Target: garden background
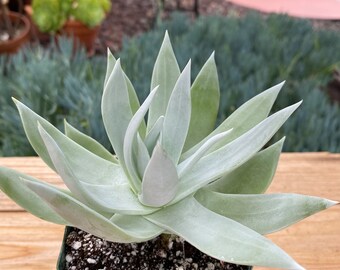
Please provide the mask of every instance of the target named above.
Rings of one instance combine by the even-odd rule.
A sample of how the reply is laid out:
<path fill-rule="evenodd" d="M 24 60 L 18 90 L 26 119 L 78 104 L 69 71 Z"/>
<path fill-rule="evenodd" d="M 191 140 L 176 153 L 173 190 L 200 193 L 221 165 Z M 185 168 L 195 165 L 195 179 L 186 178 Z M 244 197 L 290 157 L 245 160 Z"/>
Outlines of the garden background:
<path fill-rule="evenodd" d="M 178 6 L 178 1 L 165 1 L 162 9 L 155 5 L 155 1 L 115 0 L 107 17 L 103 23 L 95 45 L 96 54 L 89 58 L 84 49 L 73 50 L 71 41 L 66 39 L 60 40 L 58 47 L 52 42 L 38 44 L 34 37 L 31 44 L 14 56 L 0 56 L 0 156 L 26 156 L 35 155 L 26 138 L 11 96 L 21 101 L 62 130 L 64 117 L 73 125 L 96 139 L 109 149 L 110 145 L 101 121 L 100 105 L 106 62 L 106 46 L 114 51 L 115 56 L 121 58 L 123 67 L 133 83 L 141 102 L 150 90 L 149 84 L 154 61 L 166 29 L 168 29 L 181 69 L 191 56 L 193 80 L 209 56 L 214 50 L 219 74 L 221 93 L 221 102 L 219 112 L 219 123 L 244 102 L 258 93 L 284 80 L 286 83 L 272 111 L 276 111 L 297 101 L 303 99 L 303 104 L 272 140 L 276 140 L 287 135 L 284 151 L 294 152 L 309 151 L 321 151 L 340 152 L 340 70 L 340 27 L 337 21 L 304 20 L 281 15 L 271 15 L 258 13 L 235 5 L 223 0 L 209 1 L 201 1 L 198 9 L 194 10 L 194 1 L 185 0 Z"/>

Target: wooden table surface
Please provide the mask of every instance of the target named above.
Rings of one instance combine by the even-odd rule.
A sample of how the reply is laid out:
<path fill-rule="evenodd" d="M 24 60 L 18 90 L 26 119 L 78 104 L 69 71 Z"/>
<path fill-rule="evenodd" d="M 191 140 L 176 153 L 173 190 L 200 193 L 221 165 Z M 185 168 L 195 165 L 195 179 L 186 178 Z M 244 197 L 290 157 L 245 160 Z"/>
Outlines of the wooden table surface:
<path fill-rule="evenodd" d="M 27 213 L 7 198 L 4 194 L 0 192 L 0 270 L 44 270 L 55 269 L 56 260 L 58 255 L 64 228 L 41 220 Z M 339 205 L 317 214 L 282 231 L 267 236 L 285 250 L 303 266 L 307 269 L 320 270 L 340 270 L 340 207 Z M 340 201 L 340 154 L 318 153 L 283 153 L 281 157 L 277 172 L 269 193 L 280 192 L 298 193 L 324 197 L 333 200 Z M 53 171 L 46 167 L 40 159 L 35 157 L 21 158 L 0 158 L 0 166 L 10 167 L 31 175 L 45 181 L 61 186 L 63 185 L 60 179 Z M 257 267 L 256 270 L 263 270 L 269 268 L 261 268 Z"/>

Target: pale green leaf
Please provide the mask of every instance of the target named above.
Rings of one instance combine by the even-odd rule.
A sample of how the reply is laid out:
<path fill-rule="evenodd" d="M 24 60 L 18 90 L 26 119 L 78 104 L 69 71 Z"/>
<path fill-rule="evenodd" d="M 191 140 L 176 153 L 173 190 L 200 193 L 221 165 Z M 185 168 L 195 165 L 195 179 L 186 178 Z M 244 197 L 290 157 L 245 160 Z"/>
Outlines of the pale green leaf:
<path fill-rule="evenodd" d="M 19 110 L 26 134 L 32 146 L 38 154 L 49 167 L 55 170 L 55 168 L 44 143 L 40 135 L 38 128 L 38 123 L 56 140 L 64 143 L 59 143 L 62 152 L 72 154 L 78 153 L 76 160 L 72 158 L 70 162 L 74 164 L 74 166 L 78 166 L 82 167 L 85 163 L 87 167 L 82 169 L 86 174 L 88 179 L 101 179 L 101 184 L 108 184 L 112 181 L 110 178 L 112 173 L 113 173 L 118 169 L 120 170 L 119 166 L 107 161 L 92 153 L 67 137 L 50 123 L 38 115 L 23 104 L 16 100 L 14 100 Z M 112 171 L 110 177 L 103 177 L 107 175 L 108 171 Z M 100 170 L 101 172 L 98 177 L 97 173 Z M 82 173 L 80 169 L 78 173 Z"/>
<path fill-rule="evenodd" d="M 95 185 L 80 181 L 80 182 L 87 193 L 92 193 L 92 196 L 95 196 L 95 200 L 108 209 L 112 209 L 116 213 L 127 215 L 146 215 L 154 212 L 158 210 L 157 208 L 153 208 L 142 205 L 139 201 L 137 197 L 131 190 L 129 185 L 125 183 L 116 183 L 113 185 Z"/>
<path fill-rule="evenodd" d="M 27 125 L 30 124 L 30 131 L 39 147 L 44 149 L 44 161 L 49 160 L 54 169 L 54 165 L 50 157 L 43 140 L 39 132 L 38 124 L 58 143 L 58 147 L 60 148 L 64 155 L 68 157 L 70 167 L 77 168 L 77 177 L 92 184 L 105 184 L 109 185 L 113 183 L 115 179 L 124 175 L 120 166 L 99 157 L 78 144 L 66 136 L 52 125 L 25 106 L 19 102 L 20 109 L 24 115 L 23 119 Z"/>
<path fill-rule="evenodd" d="M 154 224 L 143 217 L 141 216 L 131 216 L 125 215 L 115 214 L 110 220 L 117 225 L 121 227 L 125 230 L 129 232 L 134 233 L 138 232 L 138 234 L 142 235 L 146 235 L 151 239 L 152 239 L 164 232 L 164 229 Z"/>
<path fill-rule="evenodd" d="M 53 126 L 53 125 L 35 113 L 26 106 L 17 100 L 12 98 L 19 111 L 20 115 L 26 135 L 31 145 L 35 151 L 51 169 L 55 170 L 53 163 L 50 158 L 46 148 L 42 140 L 37 127 L 37 123 L 40 122 L 44 127 L 46 129 L 52 130 L 57 133 L 62 133 Z"/>
<path fill-rule="evenodd" d="M 191 61 L 189 61 L 187 65 L 184 69 L 177 81 L 171 96 L 169 102 L 165 115 L 162 132 L 161 141 L 162 146 L 174 164 L 177 164 L 182 152 L 189 127 L 190 123 L 191 108 L 190 89 L 190 75 Z"/>
<path fill-rule="evenodd" d="M 289 269 L 303 269 L 285 252 L 270 241 L 254 231 L 239 223 L 230 219 L 217 214 L 204 207 L 196 201 L 193 197 L 189 197 L 173 205 L 145 217 L 147 219 L 166 230 L 182 237 L 188 242 L 206 254 L 219 260 L 237 264 L 256 266 L 275 267 Z"/>
<path fill-rule="evenodd" d="M 145 144 L 150 154 L 151 153 L 152 153 L 153 148 L 154 148 L 159 137 L 162 129 L 163 128 L 164 116 L 160 116 L 148 133 L 145 138 Z"/>
<path fill-rule="evenodd" d="M 214 192 L 207 189 L 201 189 L 195 194 L 195 198 L 205 207 L 216 213 L 236 221 L 248 227 L 261 234 L 266 234 L 275 232 L 285 228 L 313 214 L 328 208 L 336 204 L 336 202 L 321 198 L 295 194 L 277 194 L 255 195 L 226 194 Z"/>
<path fill-rule="evenodd" d="M 131 190 L 126 179 L 123 175 L 111 175 L 112 178 L 109 185 L 101 184 L 93 184 L 93 182 L 100 183 L 97 179 L 92 179 L 88 180 L 88 176 L 82 172 L 81 175 L 77 172 L 87 170 L 86 162 L 82 167 L 72 167 L 71 165 L 70 158 L 78 159 L 76 151 L 71 153 L 67 152 L 63 153 L 55 140 L 40 126 L 39 127 L 40 133 L 49 152 L 51 158 L 58 173 L 76 198 L 86 204 L 101 212 L 116 213 L 114 212 L 133 214 L 146 214 L 152 212 L 151 210 L 141 205 Z M 100 173 L 97 168 L 98 178 Z"/>
<path fill-rule="evenodd" d="M 136 158 L 137 167 L 138 173 L 141 179 L 142 179 L 146 168 L 150 160 L 150 155 L 148 150 L 146 146 L 138 133 L 137 136 L 137 141 Z"/>
<path fill-rule="evenodd" d="M 109 48 L 107 48 L 107 65 L 105 77 L 104 82 L 104 87 L 105 87 L 107 83 L 112 72 L 117 60 L 116 59 L 113 55 Z"/>
<path fill-rule="evenodd" d="M 81 132 L 72 126 L 65 120 L 64 123 L 65 131 L 65 135 L 71 139 L 91 152 L 102 158 L 107 160 L 116 164 L 118 164 L 118 160 L 115 157 L 115 156 L 105 149 L 102 145 L 92 138 Z"/>
<path fill-rule="evenodd" d="M 208 186 L 210 190 L 223 193 L 234 194 L 253 194 L 264 193 L 272 182 L 277 166 L 284 141 L 285 137 L 279 141 L 266 149 L 259 152 L 252 158 L 239 167 L 223 176 L 222 178 L 214 182 Z"/>
<path fill-rule="evenodd" d="M 138 169 L 134 162 L 135 161 L 133 156 L 134 152 L 133 150 L 137 143 L 136 139 L 137 135 L 138 129 L 146 114 L 157 92 L 158 88 L 157 86 L 149 95 L 136 113 L 132 118 L 126 130 L 126 134 L 124 140 L 124 156 L 126 167 L 129 173 L 130 177 L 130 184 L 135 193 L 140 193 L 141 185 L 141 180 L 138 174 Z"/>
<path fill-rule="evenodd" d="M 155 98 L 155 101 L 150 108 L 148 116 L 147 128 L 148 132 L 160 116 L 165 115 L 167 105 L 174 87 L 180 74 L 180 70 L 175 56 L 171 44 L 170 39 L 167 32 L 166 33 L 164 39 L 155 63 L 153 70 L 151 82 L 151 90 L 158 86 L 160 87 L 158 93 Z"/>
<path fill-rule="evenodd" d="M 233 128 L 232 134 L 227 138 L 216 145 L 214 147 L 210 152 L 217 149 L 222 146 L 225 145 L 246 132 L 255 126 L 267 117 L 275 101 L 278 94 L 283 86 L 284 82 L 282 82 L 256 96 L 245 103 L 240 107 L 232 114 L 218 127 L 208 136 L 199 143 L 193 147 L 183 154 L 181 158 L 182 160 L 193 154 L 204 142 L 213 136 L 217 134 L 228 130 Z"/>
<path fill-rule="evenodd" d="M 140 105 L 138 97 L 132 84 L 130 80 L 124 72 L 129 98 L 131 109 L 133 114 L 139 109 Z M 105 87 L 116 63 L 116 59 L 115 58 L 109 49 L 107 51 L 107 68 L 105 77 L 104 86 Z M 142 137 L 143 138 L 144 138 L 146 131 L 146 126 L 145 121 L 143 121 L 140 126 L 139 131 Z"/>
<path fill-rule="evenodd" d="M 118 157 L 120 164 L 125 168 L 123 147 L 126 130 L 130 121 L 132 117 L 132 112 L 129 100 L 127 85 L 125 80 L 125 76 L 121 68 L 120 61 L 118 59 L 105 87 L 102 98 L 102 115 L 105 128 L 111 143 L 115 152 Z"/>
<path fill-rule="evenodd" d="M 128 231 L 115 224 L 105 217 L 74 198 L 50 186 L 39 183 L 26 180 L 25 183 L 28 187 L 44 200 L 62 217 L 71 225 L 99 237 L 109 241 L 122 243 L 141 242 L 147 241 L 153 238 L 153 235 L 146 235 L 141 232 L 140 228 L 136 228 L 135 233 L 130 227 Z"/>
<path fill-rule="evenodd" d="M 235 169 L 253 157 L 269 140 L 277 131 L 294 111 L 295 111 L 301 103 L 300 102 L 283 109 L 268 117 L 259 124 L 230 143 L 207 155 L 200 159 L 193 167 L 191 171 L 182 178 L 179 184 L 179 191 L 172 203 L 176 202 L 196 191 L 200 188 L 217 179 L 223 175 Z"/>
<path fill-rule="evenodd" d="M 205 142 L 194 154 L 184 161 L 178 165 L 178 170 L 179 178 L 181 178 L 186 173 L 190 171 L 192 167 L 196 164 L 198 160 L 203 157 L 206 152 L 215 144 L 226 137 L 227 136 L 231 133 L 232 129 L 231 130 L 215 135 Z"/>
<path fill-rule="evenodd" d="M 220 95 L 218 76 L 217 70 L 213 53 L 202 68 L 195 80 L 191 88 L 191 99 L 192 109 L 189 129 L 184 148 L 184 152 L 198 143 L 212 132 L 215 126 L 216 118 L 218 112 Z"/>
<path fill-rule="evenodd" d="M 69 225 L 67 221 L 66 221 L 55 212 L 49 205 L 26 186 L 21 178 L 25 178 L 35 182 L 39 182 L 40 181 L 32 177 L 8 168 L 0 167 L 0 189 L 10 198 L 14 201 L 20 206 L 32 214 L 44 220 L 54 223 L 64 225 Z M 60 191 L 66 193 L 68 191 Z"/>
<path fill-rule="evenodd" d="M 141 202 L 146 205 L 156 207 L 160 207 L 166 204 L 171 201 L 174 197 L 176 193 L 178 185 L 178 177 L 176 167 L 166 153 L 162 148 L 160 144 L 156 144 L 156 146 L 154 150 L 149 163 L 146 168 L 143 178 L 142 185 L 142 192 L 139 197 Z"/>

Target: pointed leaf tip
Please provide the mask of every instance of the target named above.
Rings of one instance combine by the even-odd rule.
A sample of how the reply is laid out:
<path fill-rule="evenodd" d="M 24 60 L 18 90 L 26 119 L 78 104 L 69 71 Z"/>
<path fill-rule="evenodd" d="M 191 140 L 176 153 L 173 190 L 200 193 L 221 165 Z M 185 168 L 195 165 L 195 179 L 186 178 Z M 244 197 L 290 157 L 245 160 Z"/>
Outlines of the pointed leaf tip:
<path fill-rule="evenodd" d="M 108 57 L 113 56 L 113 55 L 110 49 L 108 47 L 107 50 L 107 55 Z"/>
<path fill-rule="evenodd" d="M 215 51 L 213 51 L 210 56 L 208 60 L 208 61 L 211 60 L 209 61 L 214 61 L 215 63 Z"/>
<path fill-rule="evenodd" d="M 12 97 L 11 96 L 12 101 L 13 101 L 17 106 L 19 102 L 20 103 L 16 98 Z"/>
<path fill-rule="evenodd" d="M 338 205 L 340 204 L 340 202 L 331 200 L 325 200 L 326 209 L 327 209 L 333 206 Z"/>

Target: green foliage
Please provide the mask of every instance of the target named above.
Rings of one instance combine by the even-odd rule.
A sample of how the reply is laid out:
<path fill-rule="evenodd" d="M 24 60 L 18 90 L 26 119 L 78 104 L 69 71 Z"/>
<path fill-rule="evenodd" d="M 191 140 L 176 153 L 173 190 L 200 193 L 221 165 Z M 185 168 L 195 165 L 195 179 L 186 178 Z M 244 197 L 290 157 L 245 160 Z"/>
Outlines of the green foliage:
<path fill-rule="evenodd" d="M 82 22 L 88 26 L 91 27 L 98 25 L 104 20 L 106 14 L 109 10 L 111 6 L 111 2 L 108 0 L 100 0 L 96 1 L 90 0 L 80 0 L 76 1 L 77 2 L 77 6 L 76 7 L 71 9 L 70 11 L 70 15 L 76 19 Z"/>
<path fill-rule="evenodd" d="M 121 60 L 116 60 L 109 51 L 101 108 L 104 126 L 116 155 L 112 155 L 97 142 L 66 124 L 66 135 L 18 100 L 14 99 L 27 137 L 34 149 L 43 161 L 62 178 L 69 190 L 63 190 L 7 168 L 0 167 L 0 189 L 29 212 L 45 220 L 75 227 L 110 241 L 122 243 L 133 243 L 147 241 L 163 233 L 178 235 L 204 253 L 219 260 L 231 263 L 291 269 L 304 269 L 280 248 L 263 236 L 291 225 L 313 214 L 339 203 L 312 196 L 290 194 L 258 194 L 265 191 L 272 180 L 282 147 L 283 139 L 266 149 L 262 149 L 284 123 L 299 106 L 301 102 L 286 107 L 269 116 L 269 111 L 283 84 L 279 84 L 254 97 L 236 110 L 214 130 L 210 123 L 216 121 L 216 113 L 209 113 L 201 121 L 208 122 L 203 125 L 195 120 L 197 111 L 191 108 L 197 104 L 196 90 L 208 86 L 204 90 L 215 94 L 204 96 L 203 104 L 213 104 L 219 94 L 218 80 L 215 63 L 210 57 L 201 70 L 195 83 L 191 85 L 191 61 L 180 71 L 167 32 L 153 68 L 151 83 L 154 87 L 140 106 L 133 98 L 136 94 L 121 66 Z M 202 130 L 209 136 L 185 151 L 184 144 L 197 140 L 195 133 Z M 144 130 L 140 128 L 148 111 L 156 121 L 148 121 Z M 149 140 L 148 135 L 159 132 L 157 140 Z M 211 112 L 209 106 L 202 106 L 201 110 Z M 189 126 L 193 132 L 189 133 Z"/>
<path fill-rule="evenodd" d="M 33 0 L 32 6 L 33 12 L 33 20 L 37 25 L 40 31 L 45 32 L 55 32 L 61 29 L 64 24 L 68 19 L 72 18 L 81 22 L 90 27 L 92 27 L 100 24 L 105 17 L 105 13 L 109 11 L 111 7 L 111 2 L 107 0 L 47 0 Z"/>
<path fill-rule="evenodd" d="M 106 148 L 110 147 L 102 124 L 100 112 L 100 106 L 101 90 L 104 82 L 105 62 L 104 58 L 96 58 L 88 59 L 84 50 L 79 51 L 72 57 L 72 42 L 63 39 L 60 43 L 60 51 L 55 47 L 45 50 L 38 48 L 32 50 L 28 49 L 10 59 L 0 58 L 0 150 L 1 155 L 12 156 L 36 155 L 24 135 L 20 120 L 11 97 L 24 102 L 52 123 L 63 129 L 63 119 L 66 115 L 69 123 L 101 142 Z"/>
<path fill-rule="evenodd" d="M 283 151 L 340 151 L 340 110 L 338 105 L 331 105 L 326 95 L 318 90 L 330 80 L 332 71 L 340 61 L 340 37 L 338 33 L 327 31 L 314 31 L 312 27 L 308 21 L 294 19 L 284 16 L 273 15 L 264 19 L 258 15 L 254 14 L 249 15 L 242 19 L 230 17 L 202 17 L 193 22 L 182 14 L 175 14 L 173 18 L 160 24 L 156 29 L 125 42 L 119 55 L 122 59 L 123 67 L 133 83 L 139 96 L 144 99 L 150 88 L 149 81 L 156 56 L 156 49 L 160 45 L 164 31 L 168 30 L 172 37 L 173 45 L 181 70 L 191 56 L 193 79 L 198 73 L 200 68 L 209 57 L 212 51 L 216 51 L 215 55 L 221 91 L 221 97 L 218 122 L 222 121 L 244 102 L 264 89 L 284 80 L 287 82 L 281 95 L 274 107 L 274 111 L 302 99 L 305 103 L 290 122 L 281 129 L 276 139 L 284 134 L 288 135 Z"/>
<path fill-rule="evenodd" d="M 120 53 L 124 69 L 135 87 L 140 100 L 144 100 L 150 89 L 150 80 L 157 49 L 161 43 L 165 28 L 173 35 L 172 43 L 182 69 L 191 55 L 193 79 L 214 50 L 218 71 L 221 94 L 218 123 L 220 122 L 245 101 L 263 89 L 283 80 L 288 79 L 274 107 L 274 111 L 303 98 L 304 104 L 273 139 L 278 140 L 284 134 L 288 135 L 284 147 L 284 151 L 325 151 L 340 152 L 340 106 L 330 104 L 327 95 L 319 90 L 330 78 L 332 70 L 338 63 L 340 56 L 340 38 L 338 34 L 326 31 L 314 31 L 308 22 L 289 18 L 284 16 L 270 16 L 265 20 L 253 14 L 241 20 L 235 18 L 213 17 L 203 17 L 193 23 L 183 16 L 177 14 L 174 19 L 159 26 L 155 30 L 125 42 Z M 100 99 L 104 78 L 103 59 L 99 57 L 88 59 L 84 52 L 80 51 L 72 58 L 72 44 L 63 41 L 60 53 L 56 48 L 27 50 L 8 61 L 2 57 L 0 61 L 0 155 L 35 155 L 24 134 L 12 100 L 11 95 L 24 103 L 62 130 L 62 120 L 66 115 L 69 123 L 97 140 L 107 148 L 111 147 L 100 118 Z"/>
<path fill-rule="evenodd" d="M 34 0 L 32 4 L 33 14 L 32 14 L 34 22 L 38 27 L 40 31 L 45 32 L 54 32 L 58 30 L 62 27 L 65 22 L 67 18 L 67 13 L 69 9 L 70 11 L 71 5 L 71 1 L 67 0 L 68 1 L 50 0 Z"/>

